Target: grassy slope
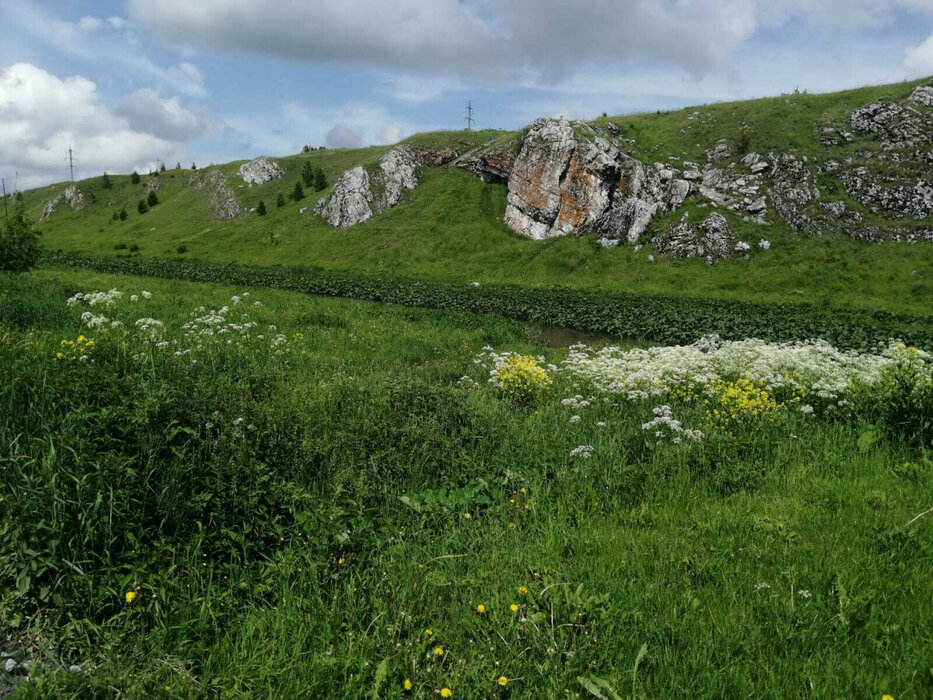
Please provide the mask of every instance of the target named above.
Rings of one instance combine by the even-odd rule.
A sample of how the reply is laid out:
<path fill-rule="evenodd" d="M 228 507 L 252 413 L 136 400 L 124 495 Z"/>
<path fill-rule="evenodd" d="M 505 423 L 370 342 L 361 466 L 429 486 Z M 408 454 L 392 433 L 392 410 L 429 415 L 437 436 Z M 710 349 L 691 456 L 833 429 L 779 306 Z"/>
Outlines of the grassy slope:
<path fill-rule="evenodd" d="M 484 388 L 466 390 L 453 386 L 483 344 L 562 356 L 524 343 L 522 329 L 510 321 L 253 290 L 266 306 L 254 315 L 291 338 L 286 373 L 263 352 L 179 375 L 170 361 L 149 369 L 110 351 L 102 334 L 99 363 L 80 368 L 50 360 L 60 338 L 76 336 L 80 309 L 65 309 L 62 299 L 77 289 L 150 290 L 155 297 L 132 310 L 177 324 L 198 304 L 216 308 L 243 289 L 46 269 L 31 279 L 0 277 L 0 290 L 23 301 L 19 330 L 0 334 L 0 374 L 0 405 L 26 390 L 33 411 L 0 410 L 3 444 L 4 488 L 20 488 L 0 508 L 26 507 L 13 524 L 47 516 L 46 529 L 68 522 L 78 537 L 121 522 L 143 545 L 106 545 L 115 563 L 80 576 L 62 566 L 75 594 L 60 604 L 76 616 L 68 629 L 40 626 L 32 630 L 52 654 L 98 667 L 85 676 L 39 670 L 20 696 L 203 697 L 207 692 L 254 697 L 402 697 L 402 678 L 414 679 L 414 697 L 434 697 L 441 686 L 453 687 L 456 698 L 587 696 L 578 675 L 602 677 L 622 696 L 673 697 L 920 697 L 930 694 L 930 522 L 902 527 L 933 500 L 933 473 L 915 454 L 887 441 L 859 450 L 860 425 L 790 418 L 734 448 L 722 445 L 692 453 L 645 449 L 637 427 L 650 406 L 592 406 L 577 425 L 557 400 L 574 389 L 564 385 L 539 406 L 514 407 Z M 253 528 L 244 544 L 218 527 L 172 532 L 171 492 L 201 494 L 210 485 L 210 513 L 226 502 L 236 526 Z M 480 478 L 492 484 L 490 502 L 454 498 L 446 511 L 417 515 L 397 497 Z M 278 493 L 269 484 L 311 491 L 299 507 L 320 515 L 308 525 L 262 519 Z M 260 428 L 224 462 L 225 436 L 202 444 L 201 420 L 226 425 L 237 415 Z M 43 565 L 65 555 L 70 539 L 31 541 Z M 584 441 L 597 445 L 597 455 L 582 463 L 567 460 L 568 449 Z M 94 515 L 96 483 L 107 470 L 103 519 Z M 145 502 L 133 507 L 122 498 L 144 480 Z M 270 470 L 271 482 L 251 481 L 248 469 Z M 132 607 L 121 605 L 123 590 L 142 591 Z M 108 423 L 134 426 L 128 433 L 101 432 Z M 494 681 L 502 673 L 512 679 L 506 693 Z M 195 437 L 171 441 L 179 426 Z M 430 654 L 435 644 L 447 649 L 443 659 Z M 538 622 L 518 622 L 538 609 Z"/>
<path fill-rule="evenodd" d="M 751 261 L 730 261 L 712 268 L 701 262 L 648 261 L 649 250 L 599 249 L 591 236 L 535 242 L 513 235 L 502 222 L 506 194 L 504 186 L 483 184 L 465 172 L 431 168 L 406 203 L 349 230 L 337 231 L 309 212 L 299 216 L 299 207 L 313 207 L 317 193 L 278 209 L 274 203 L 279 192 L 290 194 L 304 158 L 325 168 L 331 183 L 349 166 L 374 163 L 387 147 L 325 151 L 280 159 L 288 177 L 259 187 L 236 189 L 239 198 L 251 207 L 263 198 L 270 214 L 232 222 L 214 221 L 202 193 L 186 188 L 189 171 L 163 173 L 160 205 L 142 217 L 134 210 L 145 184 L 132 188 L 127 177 L 115 177 L 115 189 L 101 192 L 98 180 L 84 181 L 81 188 L 96 194 L 97 203 L 78 213 L 64 207 L 41 226 L 48 248 L 111 253 L 115 244 L 139 245 L 142 255 L 167 256 L 183 244 L 192 258 L 265 264 L 300 263 L 386 275 L 461 281 L 516 282 L 532 286 L 569 286 L 772 301 L 811 301 L 834 306 L 928 313 L 933 287 L 933 246 L 867 245 L 851 241 L 796 236 L 774 217 L 764 228 L 730 216 L 741 238 L 753 242 L 764 236 L 775 244 L 770 252 L 756 253 Z M 634 154 L 648 162 L 670 155 L 703 161 L 703 150 L 722 137 L 736 143 L 746 124 L 750 150 L 786 149 L 819 160 L 840 155 L 819 145 L 820 125 L 844 126 L 846 115 L 854 108 L 881 97 L 905 98 L 916 82 L 823 95 L 797 95 L 611 119 L 635 140 Z M 510 133 L 489 131 L 421 134 L 408 141 L 417 145 L 469 147 Z M 27 193 L 27 204 L 34 215 L 61 185 Z M 111 202 L 128 205 L 129 221 L 113 222 Z M 665 230 L 682 211 L 655 220 L 651 232 Z M 237 163 L 221 166 L 233 185 Z M 694 215 L 707 211 L 688 204 Z M 821 182 L 826 193 L 834 184 Z"/>

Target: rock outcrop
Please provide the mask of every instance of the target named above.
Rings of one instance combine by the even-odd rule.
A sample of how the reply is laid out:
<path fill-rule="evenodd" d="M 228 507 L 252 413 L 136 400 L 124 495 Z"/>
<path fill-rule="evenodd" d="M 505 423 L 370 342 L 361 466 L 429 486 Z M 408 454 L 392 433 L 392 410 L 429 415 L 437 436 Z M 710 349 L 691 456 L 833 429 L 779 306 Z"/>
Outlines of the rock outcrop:
<path fill-rule="evenodd" d="M 732 248 L 732 235 L 727 221 L 723 215 L 717 212 L 712 212 L 696 227 L 686 219 L 672 226 L 668 232 L 654 238 L 652 242 L 659 253 L 675 258 L 702 258 L 711 264 L 728 256 Z"/>
<path fill-rule="evenodd" d="M 79 210 L 83 209 L 85 201 L 84 195 L 76 185 L 72 184 L 67 187 L 64 191 L 46 203 L 40 216 L 40 221 L 50 217 L 61 203 L 64 202 L 73 210 Z"/>
<path fill-rule="evenodd" d="M 885 210 L 897 217 L 907 216 L 921 219 L 933 216 L 933 180 L 922 178 L 917 179 L 896 174 L 879 174 L 864 166 L 859 166 L 841 173 L 840 178 L 843 182 L 848 193 L 862 204 L 876 212 Z"/>
<path fill-rule="evenodd" d="M 456 163 L 456 167 L 468 170 L 485 183 L 507 183 L 511 174 L 512 168 L 515 158 L 515 154 L 507 150 L 501 149 L 491 149 L 482 151 L 464 158 Z"/>
<path fill-rule="evenodd" d="M 786 222 L 797 230 L 807 229 L 813 222 L 806 212 L 807 205 L 820 195 L 814 176 L 805 160 L 786 153 L 777 154 L 773 153 L 769 155 L 773 163 L 771 174 L 772 182 L 771 197 L 776 212 Z"/>
<path fill-rule="evenodd" d="M 241 178 L 248 184 L 263 184 L 283 176 L 285 172 L 281 166 L 276 162 L 264 156 L 259 156 L 253 160 L 240 166 L 237 174 Z"/>
<path fill-rule="evenodd" d="M 337 228 L 346 228 L 371 218 L 374 213 L 379 213 L 395 206 L 401 202 L 406 192 L 417 186 L 420 165 L 413 151 L 404 145 L 391 150 L 380 159 L 379 166 L 372 171 L 360 166 L 345 172 L 338 180 L 330 197 L 320 199 L 315 207 L 315 212 Z"/>
<path fill-rule="evenodd" d="M 665 184 L 654 169 L 623 153 L 609 140 L 584 123 L 572 125 L 567 120 L 539 119 L 526 131 L 520 150 L 511 167 L 505 223 L 516 232 L 537 240 L 568 234 L 582 227 L 592 228 L 602 234 L 602 245 L 615 245 L 624 240 L 637 241 L 655 214 L 668 210 L 672 196 L 676 199 L 684 197 L 684 188 L 689 191 L 689 184 L 672 185 L 673 179 Z"/>
<path fill-rule="evenodd" d="M 928 107 L 933 107 L 933 87 L 927 85 L 916 87 L 908 100 L 913 103 Z"/>
<path fill-rule="evenodd" d="M 880 100 L 853 111 L 850 120 L 853 129 L 860 134 L 873 134 L 878 136 L 883 146 L 887 148 L 901 148 L 918 145 L 930 141 L 930 134 L 933 129 L 933 117 L 926 112 L 888 100 Z"/>
<path fill-rule="evenodd" d="M 240 203 L 232 189 L 227 185 L 225 176 L 218 170 L 212 169 L 206 173 L 203 171 L 192 177 L 192 186 L 196 189 L 203 189 L 209 192 L 213 214 L 217 220 L 230 220 L 245 217 L 249 211 Z"/>

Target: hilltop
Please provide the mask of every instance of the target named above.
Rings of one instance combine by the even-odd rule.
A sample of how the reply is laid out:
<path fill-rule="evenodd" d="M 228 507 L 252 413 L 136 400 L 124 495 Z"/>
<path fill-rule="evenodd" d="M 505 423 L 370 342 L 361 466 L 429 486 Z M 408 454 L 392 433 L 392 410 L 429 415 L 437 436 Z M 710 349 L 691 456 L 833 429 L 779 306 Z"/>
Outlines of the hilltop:
<path fill-rule="evenodd" d="M 527 287 L 559 286 L 780 302 L 811 302 L 843 307 L 928 314 L 933 284 L 933 246 L 929 245 L 933 194 L 926 180 L 933 130 L 933 95 L 925 80 L 821 95 L 803 94 L 577 122 L 541 119 L 522 131 L 437 132 L 416 135 L 394 146 L 314 151 L 251 163 L 239 161 L 195 171 L 184 169 L 143 175 L 137 185 L 127 175 L 111 175 L 109 189 L 98 176 L 68 186 L 59 184 L 23 193 L 28 212 L 38 220 L 46 248 L 85 253 L 166 257 L 258 264 L 302 264 L 388 277 L 462 282 L 517 283 Z M 324 172 L 328 186 L 317 192 L 307 187 L 302 200 L 292 197 L 305 162 Z M 155 189 L 159 202 L 146 213 L 137 213 L 137 203 Z M 267 212 L 263 217 L 254 211 L 262 201 Z M 125 206 L 127 219 L 114 218 Z"/>

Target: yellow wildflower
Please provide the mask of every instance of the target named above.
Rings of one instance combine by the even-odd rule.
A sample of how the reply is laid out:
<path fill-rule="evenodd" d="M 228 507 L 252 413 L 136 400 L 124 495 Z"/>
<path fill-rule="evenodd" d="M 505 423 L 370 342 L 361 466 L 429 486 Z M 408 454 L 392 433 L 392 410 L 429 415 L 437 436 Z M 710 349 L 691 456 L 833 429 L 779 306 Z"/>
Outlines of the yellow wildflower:
<path fill-rule="evenodd" d="M 497 680 L 498 685 L 504 687 L 508 685 L 508 678 L 503 675 L 504 676 L 500 676 Z"/>
<path fill-rule="evenodd" d="M 137 598 L 137 593 L 134 591 L 129 591 L 125 593 L 125 602 L 129 604 L 133 602 Z"/>
<path fill-rule="evenodd" d="M 881 700 L 894 700 L 893 696 L 889 694 L 884 694 Z"/>
<path fill-rule="evenodd" d="M 406 691 L 411 691 L 413 686 L 411 680 L 406 678 L 403 682 L 403 689 Z"/>
<path fill-rule="evenodd" d="M 530 355 L 512 355 L 495 371 L 494 378 L 496 383 L 505 394 L 516 399 L 525 400 L 544 390 L 550 388 L 552 381 L 546 371 L 538 365 L 537 359 Z"/>
<path fill-rule="evenodd" d="M 466 519 L 470 519 L 472 516 L 470 512 L 465 512 L 462 516 Z"/>
<path fill-rule="evenodd" d="M 518 612 L 519 608 L 520 607 L 516 604 L 514 603 L 510 605 L 510 610 L 513 612 Z"/>
<path fill-rule="evenodd" d="M 344 557 L 342 557 L 338 559 L 338 564 L 341 565 L 345 564 L 345 560 L 346 561 Z"/>
<path fill-rule="evenodd" d="M 518 588 L 518 592 L 523 595 L 527 594 L 528 590 L 526 586 L 523 585 Z"/>
<path fill-rule="evenodd" d="M 447 687 L 443 687 L 440 692 L 440 696 L 444 698 L 449 698 L 453 696 L 453 693 L 451 689 Z"/>
<path fill-rule="evenodd" d="M 425 634 L 428 636 L 432 636 L 433 634 L 433 633 L 432 629 L 429 628 L 425 630 Z"/>
<path fill-rule="evenodd" d="M 478 604 L 476 607 L 476 611 L 481 614 L 485 614 L 486 610 L 485 606 L 482 604 Z"/>
<path fill-rule="evenodd" d="M 445 652 L 444 648 L 441 646 L 436 646 L 433 650 L 433 654 L 436 656 L 442 656 Z"/>

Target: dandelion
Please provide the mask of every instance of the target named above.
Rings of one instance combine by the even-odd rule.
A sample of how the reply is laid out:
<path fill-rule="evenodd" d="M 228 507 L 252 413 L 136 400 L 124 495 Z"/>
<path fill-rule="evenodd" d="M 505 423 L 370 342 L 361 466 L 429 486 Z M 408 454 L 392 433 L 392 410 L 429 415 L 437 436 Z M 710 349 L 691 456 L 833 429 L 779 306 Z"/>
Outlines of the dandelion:
<path fill-rule="evenodd" d="M 432 636 L 433 634 L 433 633 L 432 629 L 429 628 L 425 630 L 425 635 L 428 636 Z"/>
<path fill-rule="evenodd" d="M 485 606 L 482 604 L 480 604 L 476 606 L 476 612 L 480 614 L 485 614 L 486 610 Z"/>
<path fill-rule="evenodd" d="M 522 595 L 528 594 L 528 590 L 526 586 L 523 585 L 518 588 L 518 593 Z"/>
<path fill-rule="evenodd" d="M 434 656 L 440 656 L 444 655 L 445 651 L 443 647 L 441 646 L 436 646 L 433 650 L 432 652 Z"/>
<path fill-rule="evenodd" d="M 512 603 L 509 607 L 512 612 L 517 612 L 519 611 L 519 607 L 516 603 Z"/>
<path fill-rule="evenodd" d="M 463 514 L 463 518 L 468 519 L 469 519 L 473 516 L 472 515 L 470 512 L 466 512 Z"/>
<path fill-rule="evenodd" d="M 342 565 L 345 564 L 346 560 L 344 557 L 340 557 L 338 560 L 338 565 Z"/>
<path fill-rule="evenodd" d="M 447 687 L 443 687 L 440 692 L 440 696 L 443 698 L 450 698 L 454 695 L 451 689 Z"/>
<path fill-rule="evenodd" d="M 507 677 L 503 675 L 498 678 L 496 682 L 499 686 L 503 687 L 507 686 L 509 681 Z"/>
<path fill-rule="evenodd" d="M 125 593 L 125 602 L 128 604 L 132 603 L 136 598 L 138 594 L 134 591 L 129 591 Z"/>
<path fill-rule="evenodd" d="M 403 682 L 403 689 L 407 692 L 412 690 L 413 686 L 411 680 L 406 678 Z"/>
<path fill-rule="evenodd" d="M 881 699 L 882 700 L 894 700 L 893 696 L 889 694 L 884 694 Z"/>

